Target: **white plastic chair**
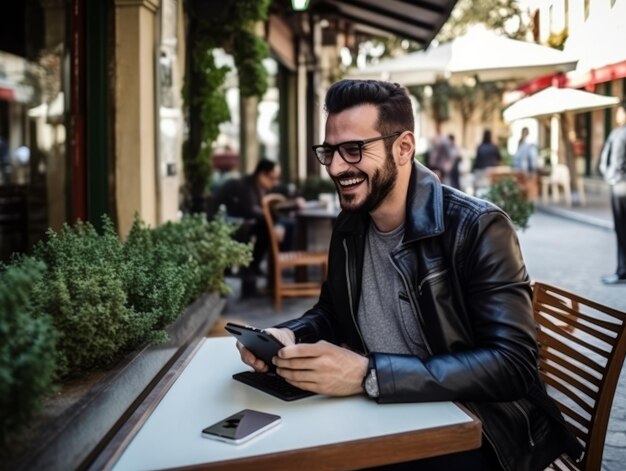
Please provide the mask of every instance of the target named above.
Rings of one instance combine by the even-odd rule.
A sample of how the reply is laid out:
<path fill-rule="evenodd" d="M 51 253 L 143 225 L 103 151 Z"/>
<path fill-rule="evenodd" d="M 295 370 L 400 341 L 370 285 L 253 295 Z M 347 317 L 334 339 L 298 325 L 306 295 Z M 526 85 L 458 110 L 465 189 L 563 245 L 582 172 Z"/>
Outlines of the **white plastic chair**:
<path fill-rule="evenodd" d="M 541 177 L 542 191 L 542 199 L 544 203 L 547 203 L 548 197 L 548 193 L 551 192 L 553 202 L 557 204 L 560 200 L 560 192 L 562 188 L 565 203 L 569 206 L 572 207 L 571 184 L 571 178 L 569 169 L 567 165 L 562 163 L 554 166 L 550 175 L 548 176 Z M 578 194 L 581 205 L 585 204 L 584 182 L 579 176 L 577 180 Z"/>

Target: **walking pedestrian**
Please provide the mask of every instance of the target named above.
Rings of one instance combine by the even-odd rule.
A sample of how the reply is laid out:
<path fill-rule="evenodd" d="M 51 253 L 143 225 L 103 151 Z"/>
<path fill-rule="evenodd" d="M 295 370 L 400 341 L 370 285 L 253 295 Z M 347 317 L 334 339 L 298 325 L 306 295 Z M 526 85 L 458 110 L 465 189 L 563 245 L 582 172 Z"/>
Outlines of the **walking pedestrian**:
<path fill-rule="evenodd" d="M 611 192 L 611 203 L 617 242 L 617 268 L 615 273 L 601 277 L 602 281 L 607 285 L 626 284 L 626 98 L 618 106 L 615 114 L 617 126 L 610 133 L 602 149 L 599 169 L 605 180 L 610 186 Z"/>

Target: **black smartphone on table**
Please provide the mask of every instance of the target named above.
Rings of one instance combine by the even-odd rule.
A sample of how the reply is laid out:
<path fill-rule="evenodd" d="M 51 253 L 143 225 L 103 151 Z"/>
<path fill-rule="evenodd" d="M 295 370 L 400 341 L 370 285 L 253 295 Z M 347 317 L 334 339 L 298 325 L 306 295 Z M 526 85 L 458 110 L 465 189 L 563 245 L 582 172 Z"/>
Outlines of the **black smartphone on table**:
<path fill-rule="evenodd" d="M 202 432 L 203 437 L 234 444 L 240 444 L 244 443 L 281 423 L 281 417 L 277 415 L 249 409 L 244 409 L 203 429 Z"/>

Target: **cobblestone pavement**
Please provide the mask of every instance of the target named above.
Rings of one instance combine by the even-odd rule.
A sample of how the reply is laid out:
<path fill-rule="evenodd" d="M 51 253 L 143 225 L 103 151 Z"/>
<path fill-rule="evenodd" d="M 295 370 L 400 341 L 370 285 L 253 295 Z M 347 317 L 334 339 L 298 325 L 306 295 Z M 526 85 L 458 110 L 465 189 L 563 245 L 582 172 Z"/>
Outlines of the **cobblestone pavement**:
<path fill-rule="evenodd" d="M 600 281 L 601 275 L 615 271 L 616 255 L 615 233 L 608 228 L 611 224 L 606 205 L 597 201 L 598 207 L 594 209 L 593 202 L 576 212 L 556 207 L 541 208 L 531 217 L 529 229 L 519 233 L 520 244 L 531 278 L 557 285 L 609 306 L 626 312 L 626 286 L 604 286 Z M 236 280 L 229 280 L 235 290 L 228 301 L 224 314 L 226 318 L 238 319 L 260 327 L 266 327 L 297 316 L 314 303 L 315 298 L 285 299 L 283 310 L 279 313 L 274 312 L 269 296 L 240 301 L 238 297 Z M 623 369 L 618 385 L 609 423 L 602 468 L 605 471 L 619 471 L 625 469 L 626 455 L 626 374 Z"/>

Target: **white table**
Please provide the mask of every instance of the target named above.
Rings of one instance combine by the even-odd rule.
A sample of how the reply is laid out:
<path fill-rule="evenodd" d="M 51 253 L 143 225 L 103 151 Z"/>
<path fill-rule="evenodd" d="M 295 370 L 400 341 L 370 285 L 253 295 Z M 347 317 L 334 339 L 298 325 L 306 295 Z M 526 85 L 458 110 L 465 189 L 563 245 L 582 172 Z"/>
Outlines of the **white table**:
<path fill-rule="evenodd" d="M 112 465 L 115 471 L 175 468 L 180 467 L 246 469 L 310 469 L 323 464 L 330 469 L 370 466 L 455 452 L 479 447 L 481 442 L 481 425 L 477 419 L 451 402 L 379 405 L 363 396 L 336 398 L 319 395 L 287 403 L 232 379 L 232 374 L 247 369 L 240 361 L 232 337 L 204 339 L 178 367 L 178 371 L 169 382 L 171 386 L 144 415 L 114 452 L 109 451 L 107 468 Z M 249 408 L 281 415 L 283 423 L 245 444 L 233 445 L 204 438 L 200 434 L 203 428 L 244 408 Z"/>

